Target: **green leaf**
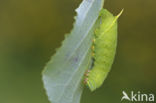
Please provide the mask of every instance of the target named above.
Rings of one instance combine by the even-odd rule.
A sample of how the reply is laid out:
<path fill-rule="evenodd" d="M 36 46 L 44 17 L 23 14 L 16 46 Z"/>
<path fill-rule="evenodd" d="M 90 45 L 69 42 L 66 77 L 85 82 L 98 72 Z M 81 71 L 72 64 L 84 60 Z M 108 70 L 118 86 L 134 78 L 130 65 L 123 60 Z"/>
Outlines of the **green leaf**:
<path fill-rule="evenodd" d="M 90 49 L 92 42 L 92 37 L 96 26 L 100 22 L 96 22 L 99 15 L 100 10 L 101 10 L 104 3 L 104 0 L 83 0 L 78 9 L 76 9 L 77 15 L 75 19 L 77 21 L 74 23 L 74 27 L 71 32 L 71 33 L 66 36 L 64 41 L 62 42 L 62 46 L 58 49 L 56 53 L 51 59 L 46 66 L 42 73 L 43 77 L 44 86 L 49 99 L 52 103 L 80 103 L 80 99 L 83 89 L 83 78 L 84 72 L 85 72 L 87 68 L 88 70 L 89 62 L 91 59 L 91 53 Z"/>

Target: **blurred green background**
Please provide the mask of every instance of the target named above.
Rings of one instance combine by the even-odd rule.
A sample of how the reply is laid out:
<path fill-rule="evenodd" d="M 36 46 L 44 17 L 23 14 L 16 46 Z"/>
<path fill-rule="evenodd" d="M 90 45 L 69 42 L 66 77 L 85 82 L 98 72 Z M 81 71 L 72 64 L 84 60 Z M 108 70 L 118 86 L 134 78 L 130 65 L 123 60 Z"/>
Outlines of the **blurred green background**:
<path fill-rule="evenodd" d="M 51 56 L 60 45 L 62 40 L 64 39 L 64 34 L 69 32 L 71 29 L 74 21 L 73 17 L 76 13 L 73 10 L 79 6 L 80 0 L 0 0 L 0 103 L 49 103 L 43 88 L 43 84 L 41 80 L 41 72 L 45 65 L 49 60 Z M 103 86 L 92 94 L 86 87 L 82 97 L 81 103 L 120 103 L 123 89 L 129 93 L 133 90 L 135 92 L 139 91 L 142 93 L 156 93 L 156 24 L 156 0 L 106 0 L 105 4 L 105 8 L 109 10 L 114 14 L 118 14 L 121 9 L 124 8 L 124 12 L 119 20 L 119 24 L 118 45 L 116 58 L 111 71 Z M 124 103 L 129 103 L 125 101 Z"/>

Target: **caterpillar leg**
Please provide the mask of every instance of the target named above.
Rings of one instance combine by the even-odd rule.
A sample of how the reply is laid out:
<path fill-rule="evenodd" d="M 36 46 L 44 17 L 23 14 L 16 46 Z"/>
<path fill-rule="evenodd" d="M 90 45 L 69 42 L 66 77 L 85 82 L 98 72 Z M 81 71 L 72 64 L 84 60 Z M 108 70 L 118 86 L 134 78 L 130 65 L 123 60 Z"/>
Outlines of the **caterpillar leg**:
<path fill-rule="evenodd" d="M 87 85 L 88 78 L 85 78 L 84 80 L 84 84 Z"/>
<path fill-rule="evenodd" d="M 95 49 L 95 46 L 94 45 L 91 47 L 92 51 L 96 50 Z"/>
<path fill-rule="evenodd" d="M 87 70 L 85 74 L 84 83 L 87 87 L 91 89 L 91 91 L 94 91 L 97 87 L 95 82 L 93 78 L 94 76 L 95 78 L 95 74 L 93 75 L 92 76 L 92 71 L 91 70 Z M 90 75 L 90 73 L 91 73 L 91 74 Z"/>
<path fill-rule="evenodd" d="M 92 68 L 94 63 L 93 64 L 94 60 L 95 52 L 94 54 L 95 48 L 95 43 L 96 39 L 94 37 L 92 41 L 93 45 L 91 46 L 92 54 L 91 52 L 92 59 L 91 68 L 90 69 Z M 91 70 L 87 69 L 89 70 L 86 70 L 85 74 L 83 75 L 85 76 L 84 80 L 84 84 L 87 85 L 88 85 L 88 80 L 89 74 Z"/>
<path fill-rule="evenodd" d="M 95 55 L 95 53 L 93 51 L 91 55 L 93 58 Z"/>
<path fill-rule="evenodd" d="M 94 43 L 95 43 L 96 39 L 95 38 L 91 41 Z"/>
<path fill-rule="evenodd" d="M 87 84 L 88 78 L 90 71 L 91 70 L 86 70 L 85 75 L 84 73 L 85 79 L 84 80 L 84 84 Z"/>

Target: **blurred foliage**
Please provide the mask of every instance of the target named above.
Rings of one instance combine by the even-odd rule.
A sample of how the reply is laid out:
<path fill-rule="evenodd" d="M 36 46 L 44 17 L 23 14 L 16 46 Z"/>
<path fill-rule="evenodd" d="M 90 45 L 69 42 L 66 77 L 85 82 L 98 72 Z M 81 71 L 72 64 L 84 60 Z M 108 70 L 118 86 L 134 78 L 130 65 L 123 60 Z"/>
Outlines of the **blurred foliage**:
<path fill-rule="evenodd" d="M 43 86 L 41 79 L 41 72 L 46 63 L 50 58 L 53 53 L 55 52 L 55 48 L 58 48 L 61 44 L 61 42 L 64 38 L 64 34 L 70 31 L 72 24 L 74 20 L 73 17 L 75 14 L 74 9 L 78 7 L 80 0 L 35 0 L 0 0 L 0 103 L 49 103 L 44 91 Z M 155 33 L 156 21 L 155 22 L 156 14 L 156 1 L 154 0 L 106 0 L 105 4 L 105 8 L 116 14 L 124 7 L 124 12 L 119 21 L 119 26 L 118 45 L 116 59 L 110 74 L 109 75 L 102 88 L 97 90 L 96 92 L 90 93 L 88 89 L 86 89 L 82 97 L 82 103 L 101 103 L 102 100 L 108 103 L 119 103 L 122 95 L 122 90 L 129 91 L 133 90 L 136 91 L 140 91 L 144 93 L 156 93 L 156 84 L 155 80 L 156 76 L 156 67 L 155 63 L 156 59 L 156 37 Z"/>

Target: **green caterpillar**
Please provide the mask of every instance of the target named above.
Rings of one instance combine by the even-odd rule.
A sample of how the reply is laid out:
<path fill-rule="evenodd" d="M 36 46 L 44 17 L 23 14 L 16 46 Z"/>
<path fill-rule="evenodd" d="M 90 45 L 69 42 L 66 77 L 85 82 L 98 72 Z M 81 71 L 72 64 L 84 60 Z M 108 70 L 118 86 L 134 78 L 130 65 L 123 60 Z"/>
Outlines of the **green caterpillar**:
<path fill-rule="evenodd" d="M 93 91 L 98 88 L 102 85 L 107 75 L 110 70 L 111 66 L 113 62 L 116 50 L 117 40 L 117 20 L 121 14 L 122 14 L 123 10 L 116 16 L 113 16 L 110 12 L 105 9 L 102 9 L 99 16 L 101 20 L 101 24 L 100 25 L 95 31 L 94 40 L 93 38 L 92 53 L 92 66 L 90 70 L 88 72 L 86 76 L 85 82 L 90 89 L 92 91 Z"/>

